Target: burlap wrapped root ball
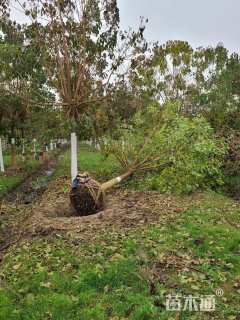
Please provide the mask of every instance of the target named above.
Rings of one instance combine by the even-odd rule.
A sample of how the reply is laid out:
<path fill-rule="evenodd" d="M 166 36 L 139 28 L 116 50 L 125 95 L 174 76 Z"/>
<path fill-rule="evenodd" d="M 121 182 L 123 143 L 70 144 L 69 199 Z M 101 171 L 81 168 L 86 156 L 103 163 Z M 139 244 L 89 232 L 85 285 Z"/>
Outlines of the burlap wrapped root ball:
<path fill-rule="evenodd" d="M 80 183 L 75 187 L 71 189 L 70 196 L 71 204 L 79 216 L 84 216 L 94 214 L 104 209 L 105 207 L 105 192 L 110 189 L 123 180 L 129 177 L 133 174 L 133 170 L 128 170 L 127 172 L 102 184 L 99 183 L 95 180 L 91 178 L 87 172 L 78 175 Z"/>
<path fill-rule="evenodd" d="M 104 194 L 99 183 L 93 179 L 90 179 L 90 180 L 77 186 L 77 188 L 72 188 L 71 192 L 70 193 L 70 198 L 71 204 L 79 216 L 85 216 L 89 215 L 94 214 L 104 209 L 105 204 L 104 201 Z"/>

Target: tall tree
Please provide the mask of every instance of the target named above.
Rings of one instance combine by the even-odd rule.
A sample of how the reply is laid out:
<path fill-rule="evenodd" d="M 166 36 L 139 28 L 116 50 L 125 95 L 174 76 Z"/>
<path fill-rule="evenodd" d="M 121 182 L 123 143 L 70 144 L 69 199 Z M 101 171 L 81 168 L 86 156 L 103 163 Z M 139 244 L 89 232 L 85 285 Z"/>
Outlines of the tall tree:
<path fill-rule="evenodd" d="M 26 36 L 23 31 L 23 26 L 4 18 L 0 22 L 0 29 L 1 33 L 0 42 L 0 120 L 2 131 L 10 138 L 15 140 L 19 137 L 24 137 L 26 129 L 26 121 L 31 117 L 32 105 L 42 102 L 42 98 L 43 94 L 48 95 L 47 90 L 44 86 L 46 79 L 42 71 L 42 66 L 39 58 L 36 49 L 31 46 L 27 43 Z M 12 167 L 16 168 L 16 148 L 15 144 L 12 144 Z"/>
<path fill-rule="evenodd" d="M 43 61 L 45 71 L 51 87 L 55 88 L 59 96 L 59 103 L 63 106 L 66 111 L 68 116 L 77 119 L 87 113 L 90 117 L 92 103 L 96 103 L 110 98 L 114 89 L 114 84 L 118 79 L 118 75 L 126 74 L 126 70 L 123 70 L 119 67 L 127 68 L 132 57 L 147 49 L 143 36 L 144 27 L 143 25 L 136 31 L 126 32 L 122 32 L 119 27 L 119 12 L 116 0 L 78 0 L 80 1 L 70 0 L 65 1 L 59 0 L 45 0 L 40 2 L 37 0 L 32 0 L 22 4 L 26 14 L 32 21 L 31 25 L 26 30 L 33 35 L 32 44 L 38 48 Z"/>

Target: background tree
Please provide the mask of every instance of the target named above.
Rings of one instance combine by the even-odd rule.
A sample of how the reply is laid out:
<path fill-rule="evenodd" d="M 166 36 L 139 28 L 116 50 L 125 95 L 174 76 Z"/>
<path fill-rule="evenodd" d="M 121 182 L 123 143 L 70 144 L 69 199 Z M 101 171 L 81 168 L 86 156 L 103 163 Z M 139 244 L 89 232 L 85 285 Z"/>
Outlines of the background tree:
<path fill-rule="evenodd" d="M 27 2 L 22 5 L 26 14 L 30 16 L 32 20 L 32 24 L 27 28 L 29 32 L 33 34 L 32 45 L 38 48 L 42 58 L 49 85 L 56 90 L 59 96 L 59 103 L 63 106 L 69 117 L 77 119 L 84 114 L 92 115 L 91 107 L 94 103 L 101 102 L 109 98 L 114 90 L 114 83 L 118 79 L 117 74 L 125 73 L 125 71 L 120 72 L 120 66 L 126 66 L 127 61 L 134 55 L 138 54 L 139 50 L 147 50 L 143 46 L 142 29 L 135 32 L 121 32 L 119 28 L 119 13 L 116 0 L 104 0 L 100 1 L 92 0 L 82 0 L 78 2 L 74 1 L 47 0 L 40 2 L 36 1 Z"/>
<path fill-rule="evenodd" d="M 17 142 L 25 137 L 26 133 L 30 133 L 32 124 L 30 120 L 32 116 L 33 106 L 41 103 L 46 100 L 42 97 L 54 98 L 53 95 L 49 94 L 47 88 L 44 87 L 46 80 L 42 71 L 42 66 L 38 55 L 36 49 L 29 45 L 25 35 L 23 31 L 23 27 L 16 23 L 8 19 L 2 19 L 0 25 L 1 30 L 0 49 L 0 120 L 2 131 L 9 139 L 13 139 Z M 16 168 L 16 145 L 12 143 L 12 167 Z"/>

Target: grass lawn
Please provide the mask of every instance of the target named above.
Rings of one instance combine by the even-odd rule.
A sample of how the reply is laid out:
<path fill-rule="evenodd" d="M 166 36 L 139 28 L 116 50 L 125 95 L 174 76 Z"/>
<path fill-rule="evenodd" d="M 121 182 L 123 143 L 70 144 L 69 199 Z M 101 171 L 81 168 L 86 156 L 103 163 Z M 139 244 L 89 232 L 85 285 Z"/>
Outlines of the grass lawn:
<path fill-rule="evenodd" d="M 23 179 L 23 175 L 17 174 L 19 175 L 10 176 L 6 176 L 0 175 L 0 196 L 7 193 L 7 192 L 13 188 Z"/>
<path fill-rule="evenodd" d="M 103 156 L 100 152 L 94 150 L 88 146 L 84 145 L 79 147 L 78 160 L 78 171 L 88 171 L 101 181 L 101 180 L 106 181 L 104 180 L 110 179 L 120 172 L 122 171 L 114 158 L 110 156 L 107 158 Z M 70 176 L 71 171 L 70 167 L 71 163 L 70 158 L 70 151 L 65 153 L 64 158 L 60 162 L 54 176 Z"/>
<path fill-rule="evenodd" d="M 0 173 L 0 196 L 6 193 L 13 188 L 18 184 L 29 174 L 35 170 L 40 166 L 40 162 L 37 160 L 32 160 L 34 159 L 23 161 L 21 156 L 18 155 L 17 164 L 21 170 L 13 172 L 14 173 L 4 175 Z M 6 169 L 10 166 L 11 160 L 11 156 L 7 154 L 8 155 L 4 155 L 4 159 L 5 169 Z"/>
<path fill-rule="evenodd" d="M 6 168 L 10 166 L 11 159 L 11 156 L 9 154 L 4 154 L 3 156 L 5 169 Z"/>
<path fill-rule="evenodd" d="M 239 207 L 231 200 L 212 191 L 200 195 L 190 209 L 180 214 L 176 214 L 176 220 L 167 224 L 156 223 L 142 226 L 127 232 L 120 231 L 113 226 L 108 228 L 106 232 L 92 235 L 92 241 L 71 242 L 66 234 L 26 240 L 19 245 L 11 248 L 1 265 L 0 278 L 0 320 L 10 319 L 39 320 L 53 319 L 58 320 L 164 320 L 179 319 L 183 320 L 206 319 L 238 320 L 240 316 L 240 236 L 239 229 L 240 222 Z M 199 308 L 200 298 L 213 294 L 216 301 L 215 312 L 188 311 L 167 311 L 165 305 L 168 294 L 183 296 L 180 302 L 185 303 L 185 297 L 195 296 Z M 98 176 L 105 174 L 110 176 L 119 169 L 112 159 L 104 160 L 99 153 L 93 153 L 88 149 L 82 150 L 79 156 L 81 169 L 93 172 Z M 69 166 L 67 162 L 69 155 L 66 155 L 60 164 L 56 176 L 69 174 Z M 219 297 L 214 294 L 218 288 L 222 289 L 223 296 Z"/>

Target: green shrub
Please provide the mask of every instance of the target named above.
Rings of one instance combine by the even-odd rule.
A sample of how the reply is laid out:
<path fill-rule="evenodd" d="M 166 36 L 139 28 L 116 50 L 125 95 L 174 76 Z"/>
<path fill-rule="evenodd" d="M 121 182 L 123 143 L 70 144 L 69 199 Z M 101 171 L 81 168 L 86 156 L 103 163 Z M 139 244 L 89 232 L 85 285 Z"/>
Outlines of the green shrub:
<path fill-rule="evenodd" d="M 160 172 L 148 175 L 146 179 L 146 183 L 154 188 L 165 192 L 188 193 L 193 191 L 201 187 L 207 186 L 212 187 L 223 183 L 221 170 L 223 157 L 226 150 L 226 146 L 222 140 L 216 140 L 213 135 L 213 131 L 207 121 L 202 117 L 198 117 L 191 119 L 180 116 L 176 116 L 174 120 L 156 135 L 157 142 L 161 145 L 163 156 L 166 160 L 171 161 L 172 165 L 164 169 Z"/>
<path fill-rule="evenodd" d="M 145 169 L 144 181 L 141 181 L 141 185 L 150 189 L 158 190 L 162 192 L 185 193 L 189 193 L 199 188 L 206 187 L 211 187 L 223 184 L 222 173 L 222 164 L 224 156 L 226 152 L 226 143 L 221 139 L 217 139 L 214 135 L 213 130 L 204 117 L 200 116 L 189 118 L 179 114 L 176 109 L 177 105 L 169 104 L 159 117 L 159 111 L 155 111 L 151 108 L 149 113 L 141 116 L 137 115 L 137 120 L 134 129 L 122 135 L 118 141 L 114 141 L 114 153 L 118 160 L 123 156 L 128 160 L 128 165 L 131 166 L 137 156 L 139 164 L 146 159 L 154 159 L 147 162 L 148 166 L 151 170 Z M 153 116 L 153 121 L 150 121 L 149 114 Z M 116 143 L 118 143 L 118 150 L 116 147 Z M 149 122 L 149 126 L 145 125 Z M 123 143 L 123 140 L 128 142 Z M 151 165 L 148 164 L 152 161 Z"/>

